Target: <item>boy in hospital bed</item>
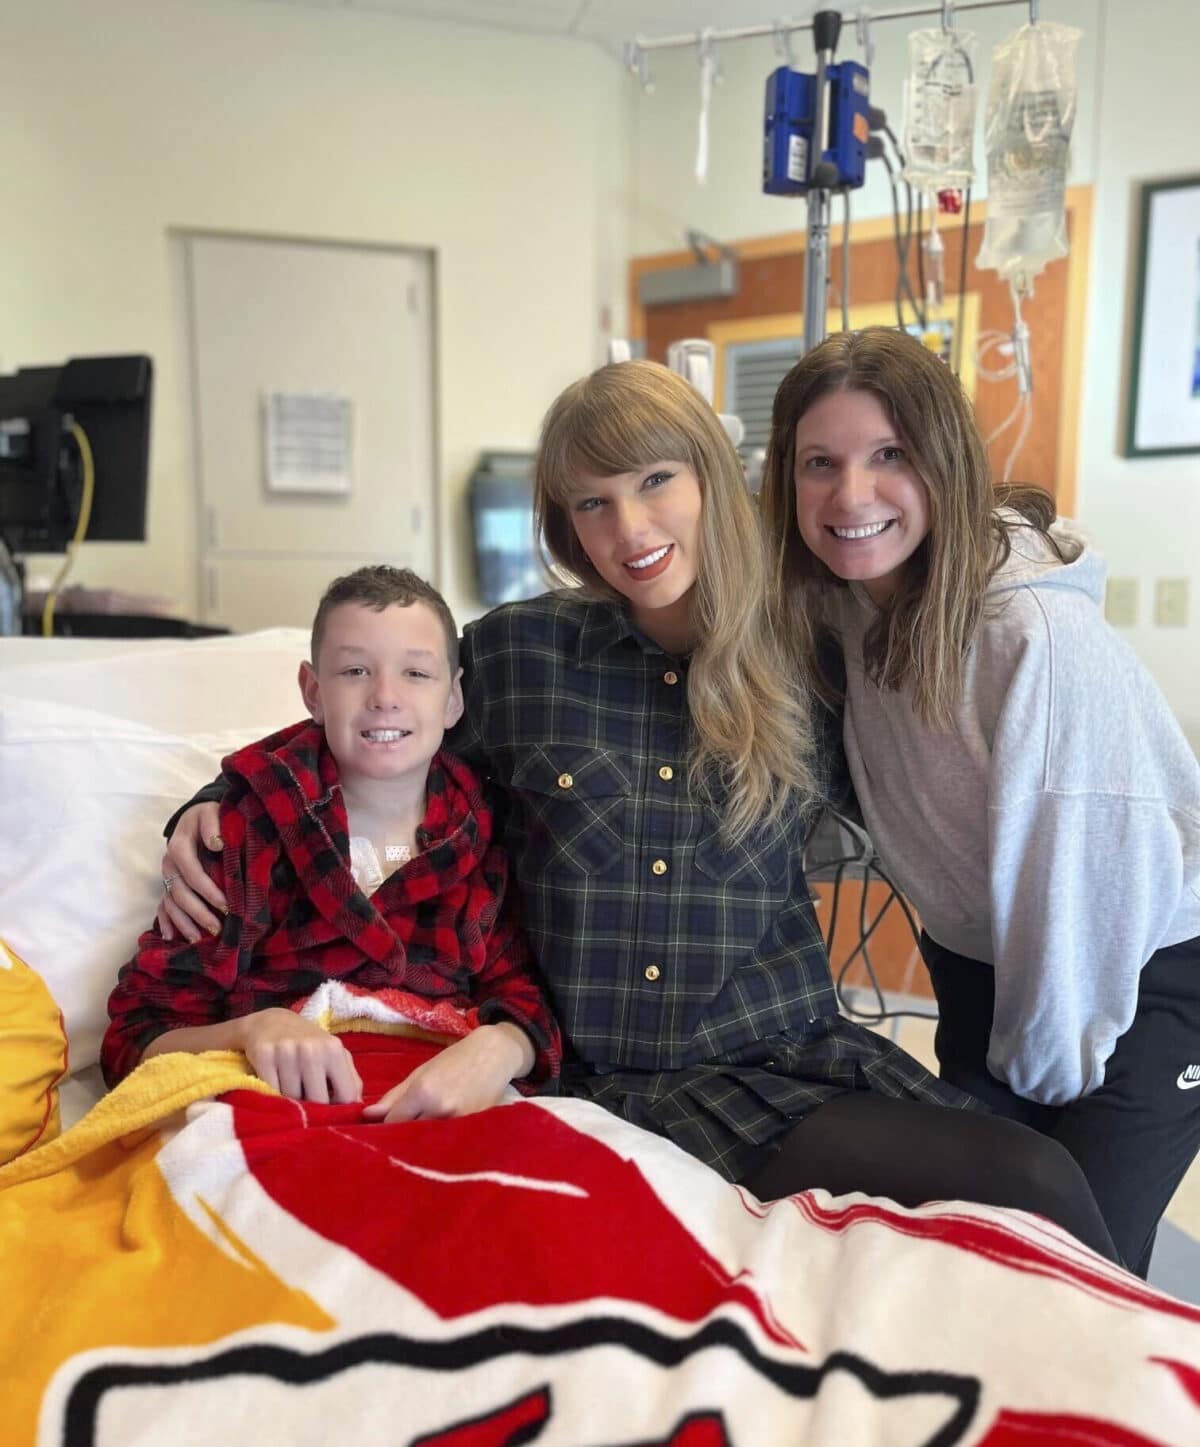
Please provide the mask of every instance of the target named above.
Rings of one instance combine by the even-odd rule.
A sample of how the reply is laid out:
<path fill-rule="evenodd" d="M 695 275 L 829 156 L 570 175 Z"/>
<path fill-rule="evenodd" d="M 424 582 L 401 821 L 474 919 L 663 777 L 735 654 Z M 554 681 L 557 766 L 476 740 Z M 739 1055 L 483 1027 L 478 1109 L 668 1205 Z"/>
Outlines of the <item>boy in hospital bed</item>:
<path fill-rule="evenodd" d="M 507 857 L 493 839 L 493 816 L 476 775 L 440 745 L 463 711 L 457 630 L 442 596 L 409 571 L 374 565 L 334 580 L 321 599 L 312 628 L 311 662 L 301 663 L 299 683 L 310 718 L 233 753 L 223 764 L 229 786 L 221 811 L 220 852 L 210 856 L 209 871 L 229 903 L 220 930 L 195 942 L 148 930 L 110 996 L 100 1063 L 110 1087 L 156 1053 L 240 1049 L 257 1075 L 289 1097 L 323 1102 L 363 1099 L 363 1082 L 352 1050 L 318 1021 L 336 989 L 340 1013 L 378 1030 L 378 1006 L 386 1001 L 388 1019 L 410 1020 L 413 1036 L 452 1041 L 365 1109 L 368 1116 L 391 1120 L 466 1114 L 495 1104 L 515 1078 L 535 1087 L 558 1076 L 561 1039 L 536 978 L 525 936 L 511 917 Z M 348 1037 L 379 1045 L 379 1035 Z"/>

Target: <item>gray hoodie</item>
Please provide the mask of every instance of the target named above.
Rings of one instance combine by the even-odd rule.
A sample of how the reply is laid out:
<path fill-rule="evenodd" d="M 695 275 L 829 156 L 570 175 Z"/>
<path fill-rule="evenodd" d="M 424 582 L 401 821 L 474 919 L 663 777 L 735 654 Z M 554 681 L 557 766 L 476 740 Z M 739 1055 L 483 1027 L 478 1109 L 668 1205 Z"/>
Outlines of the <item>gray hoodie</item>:
<path fill-rule="evenodd" d="M 966 663 L 964 693 L 953 730 L 933 731 L 917 720 L 908 690 L 881 692 L 863 677 L 862 640 L 877 611 L 858 585 L 839 591 L 832 616 L 845 646 L 847 669 L 845 741 L 851 774 L 869 833 L 888 873 L 918 910 L 926 930 L 940 945 L 996 967 L 996 1001 L 988 1068 L 1020 1095 L 1047 1104 L 1064 1104 L 1101 1086 L 1107 1060 L 1135 1015 L 1140 969 L 1158 949 L 1200 935 L 1200 766 L 1152 679 L 1102 616 L 1104 563 L 1065 520 L 1053 529 L 1070 562 L 1062 564 L 1036 530 L 1013 530 L 1011 556 L 989 585 L 984 617 Z"/>

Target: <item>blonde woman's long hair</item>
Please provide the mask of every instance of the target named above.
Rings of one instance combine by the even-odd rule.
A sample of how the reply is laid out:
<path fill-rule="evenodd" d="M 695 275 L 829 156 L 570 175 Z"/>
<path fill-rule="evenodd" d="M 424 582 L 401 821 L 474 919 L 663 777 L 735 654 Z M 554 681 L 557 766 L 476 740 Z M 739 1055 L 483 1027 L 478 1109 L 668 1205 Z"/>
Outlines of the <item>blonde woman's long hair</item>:
<path fill-rule="evenodd" d="M 568 388 L 553 404 L 544 422 L 534 479 L 534 519 L 552 557 L 594 597 L 626 603 L 600 576 L 577 539 L 569 507 L 572 486 L 583 475 L 604 477 L 633 472 L 660 461 L 684 462 L 698 477 L 703 500 L 696 582 L 692 595 L 691 620 L 695 642 L 688 673 L 688 698 L 692 728 L 688 785 L 722 819 L 722 835 L 729 843 L 813 800 L 816 792 L 811 766 L 813 737 L 805 701 L 773 631 L 767 599 L 767 561 L 764 535 L 737 454 L 712 409 L 686 381 L 657 363 L 637 361 L 607 365 Z"/>
<path fill-rule="evenodd" d="M 911 686 L 915 710 L 927 725 L 949 727 L 962 693 L 965 658 L 983 613 L 987 583 L 1009 555 L 1011 527 L 1028 525 L 1046 536 L 1056 514 L 1053 499 L 1040 488 L 1017 485 L 995 489 L 986 450 L 969 401 L 951 370 L 915 338 L 890 328 L 875 327 L 831 336 L 803 357 L 785 378 L 776 394 L 762 490 L 762 509 L 772 556 L 772 602 L 779 627 L 800 670 L 827 699 L 837 692 L 815 664 L 827 626 L 826 601 L 832 589 L 847 587 L 805 544 L 796 522 L 795 441 L 798 422 L 816 402 L 834 391 L 859 391 L 878 398 L 929 495 L 929 534 L 902 567 L 896 590 L 863 641 L 866 675 L 883 690 Z M 1000 505 L 1018 512 L 1019 524 L 996 517 Z"/>

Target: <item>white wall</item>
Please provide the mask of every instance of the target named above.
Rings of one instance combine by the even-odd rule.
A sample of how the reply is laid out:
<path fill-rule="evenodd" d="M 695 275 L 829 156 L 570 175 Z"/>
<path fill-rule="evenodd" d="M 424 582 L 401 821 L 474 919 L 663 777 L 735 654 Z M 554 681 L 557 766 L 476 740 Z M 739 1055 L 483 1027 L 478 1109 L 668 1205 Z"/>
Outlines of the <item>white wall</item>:
<path fill-rule="evenodd" d="M 186 613 L 195 609 L 194 528 L 187 406 L 167 242 L 171 227 L 432 247 L 438 271 L 438 431 L 442 509 L 442 585 L 461 618 L 477 611 L 466 529 L 466 482 L 481 447 L 532 445 L 543 410 L 563 385 L 603 359 L 602 308 L 624 296 L 628 104 L 620 70 L 600 49 L 579 42 L 401 21 L 387 15 L 227 0 L 4 0 L 4 83 L 0 88 L 0 169 L 6 197 L 0 237 L 0 369 L 82 354 L 145 350 L 157 363 L 148 544 L 83 547 L 75 578 L 175 596 Z"/>
<path fill-rule="evenodd" d="M 1136 461 L 1118 455 L 1124 431 L 1124 380 L 1128 365 L 1128 291 L 1135 260 L 1131 249 L 1138 180 L 1200 172 L 1200 149 L 1196 137 L 1196 58 L 1200 53 L 1200 7 L 1190 0 L 1054 0 L 1041 6 L 1042 17 L 1078 26 L 1085 32 L 1078 51 L 1079 104 L 1074 135 L 1072 181 L 1094 184 L 1095 211 L 1079 442 L 1078 514 L 1107 557 L 1111 574 L 1140 581 L 1140 623 L 1124 633 L 1154 674 L 1196 747 L 1200 748 L 1200 456 Z M 762 108 L 765 77 L 780 62 L 770 40 L 730 43 L 719 50 L 727 81 L 713 93 L 709 182 L 703 188 L 693 179 L 699 80 L 695 52 L 659 52 L 650 56 L 656 88 L 644 96 L 631 78 L 627 86 L 635 110 L 634 253 L 679 249 L 687 225 L 729 240 L 804 228 L 803 203 L 761 195 Z M 902 124 L 901 81 L 907 58 L 906 35 L 919 22 L 897 21 L 876 25 L 872 99 L 886 109 L 898 134 Z M 961 15 L 960 26 L 976 31 L 984 89 L 993 45 L 1027 19 L 1023 5 Z M 1189 578 L 1191 606 L 1188 628 L 1153 626 L 1153 580 L 1162 576 Z M 889 214 L 891 194 L 881 171 L 853 198 L 856 217 Z M 796 36 L 798 63 L 808 64 L 812 39 Z M 852 28 L 846 28 L 840 54 L 857 55 Z M 800 296 L 781 299 L 781 310 L 801 309 Z M 985 176 L 975 192 L 986 196 Z"/>
<path fill-rule="evenodd" d="M 1200 7 L 1191 0 L 1108 0 L 1101 81 L 1102 100 L 1096 134 L 1095 224 L 1079 451 L 1081 518 L 1102 544 L 1112 575 L 1140 580 L 1140 622 L 1125 634 L 1155 675 L 1195 747 L 1200 752 L 1200 455 L 1155 459 L 1129 459 L 1118 454 L 1125 427 L 1125 379 L 1129 363 L 1129 302 L 1136 266 L 1135 231 L 1139 181 L 1178 175 L 1200 175 L 1196 62 L 1200 52 Z M 1153 583 L 1158 576 L 1189 579 L 1190 610 L 1187 628 L 1160 628 L 1153 625 Z M 1181 295 L 1181 306 L 1196 308 L 1196 297 Z"/>

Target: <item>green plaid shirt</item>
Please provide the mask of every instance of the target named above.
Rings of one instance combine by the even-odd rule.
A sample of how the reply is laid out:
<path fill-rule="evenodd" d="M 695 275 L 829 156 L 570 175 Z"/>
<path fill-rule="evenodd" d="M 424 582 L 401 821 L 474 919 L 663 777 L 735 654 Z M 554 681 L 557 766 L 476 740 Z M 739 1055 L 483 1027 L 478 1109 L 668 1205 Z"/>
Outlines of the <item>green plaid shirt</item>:
<path fill-rule="evenodd" d="M 718 835 L 718 819 L 690 796 L 687 779 L 688 735 L 687 660 L 669 656 L 633 628 L 623 610 L 611 604 L 556 594 L 499 608 L 464 630 L 466 713 L 448 746 L 490 775 L 511 801 L 505 836 L 524 900 L 525 922 L 560 1020 L 577 1056 L 594 1070 L 674 1070 L 704 1061 L 750 1058 L 755 1043 L 787 1030 L 803 1032 L 838 1012 L 828 962 L 803 868 L 804 843 L 816 812 L 761 830 L 744 843 L 727 848 Z M 841 756 L 836 742 L 826 757 Z"/>

